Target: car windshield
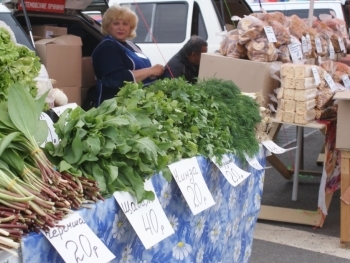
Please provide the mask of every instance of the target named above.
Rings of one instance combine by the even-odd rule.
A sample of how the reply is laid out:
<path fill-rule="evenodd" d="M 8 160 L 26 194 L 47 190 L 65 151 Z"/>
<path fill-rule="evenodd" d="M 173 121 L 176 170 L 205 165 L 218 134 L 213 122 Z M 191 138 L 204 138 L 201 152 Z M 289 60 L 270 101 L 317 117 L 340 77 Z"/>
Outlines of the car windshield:
<path fill-rule="evenodd" d="M 15 35 L 17 43 L 27 46 L 30 49 L 34 51 L 35 51 L 34 47 L 30 40 L 27 36 L 23 31 L 22 27 L 18 24 L 16 20 L 12 15 L 11 13 L 0 13 L 0 21 L 2 21 L 4 22 L 11 28 Z"/>

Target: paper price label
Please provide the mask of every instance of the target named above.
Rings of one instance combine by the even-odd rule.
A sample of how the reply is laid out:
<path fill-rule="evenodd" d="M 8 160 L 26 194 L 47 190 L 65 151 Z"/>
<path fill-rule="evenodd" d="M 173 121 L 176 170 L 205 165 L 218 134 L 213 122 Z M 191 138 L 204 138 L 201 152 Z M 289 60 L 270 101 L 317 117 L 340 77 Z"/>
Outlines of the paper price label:
<path fill-rule="evenodd" d="M 293 44 L 289 44 L 288 46 L 291 57 L 293 61 L 294 62 L 295 62 L 302 59 L 303 58 L 303 54 L 301 49 L 301 45 L 298 43 L 291 43 Z"/>
<path fill-rule="evenodd" d="M 327 73 L 326 73 L 324 77 L 328 85 L 333 92 L 336 90 L 336 86 L 331 76 Z"/>
<path fill-rule="evenodd" d="M 306 34 L 306 39 L 307 43 L 308 51 L 311 51 L 312 50 L 312 46 L 311 39 L 309 34 Z"/>
<path fill-rule="evenodd" d="M 194 215 L 199 213 L 214 205 L 215 203 L 203 177 L 202 173 L 199 167 L 196 157 L 193 157 L 188 159 L 184 159 L 178 162 L 172 164 L 168 166 L 183 195 L 191 210 Z"/>
<path fill-rule="evenodd" d="M 74 263 L 107 263 L 116 257 L 111 252 L 94 233 L 85 222 L 77 213 L 73 213 L 58 223 L 62 227 L 54 227 L 49 229 L 49 232 L 41 231 L 44 235 L 55 248 L 65 262 Z"/>
<path fill-rule="evenodd" d="M 315 84 L 317 85 L 320 84 L 321 81 L 320 78 L 319 74 L 316 67 L 314 65 L 312 68 L 313 75 L 315 80 Z"/>
<path fill-rule="evenodd" d="M 307 37 L 302 36 L 302 40 L 301 45 L 302 43 L 302 49 L 303 53 L 308 53 L 309 51 L 308 44 L 306 38 Z"/>
<path fill-rule="evenodd" d="M 334 59 L 335 57 L 335 51 L 332 43 L 330 41 L 329 46 L 329 55 L 330 59 Z"/>
<path fill-rule="evenodd" d="M 273 43 L 276 42 L 277 42 L 277 41 L 273 28 L 270 26 L 264 26 L 264 30 L 266 34 L 268 41 Z"/>
<path fill-rule="evenodd" d="M 342 80 L 344 84 L 344 87 L 349 90 L 350 90 L 350 80 L 348 75 L 347 74 L 342 76 Z"/>
<path fill-rule="evenodd" d="M 277 154 L 281 154 L 291 150 L 296 149 L 296 147 L 290 147 L 292 148 L 285 149 L 279 146 L 272 141 L 270 140 L 266 140 L 268 141 L 263 141 L 262 143 L 267 149 L 268 150 L 272 153 Z"/>
<path fill-rule="evenodd" d="M 261 170 L 265 168 L 261 166 L 261 165 L 255 156 L 251 157 L 250 157 L 247 155 L 245 155 L 245 157 L 250 166 L 254 167 L 253 168 L 257 170 Z"/>
<path fill-rule="evenodd" d="M 343 39 L 340 37 L 338 37 L 338 40 L 340 48 L 341 51 L 346 52 L 345 45 Z"/>
<path fill-rule="evenodd" d="M 42 112 L 40 116 L 40 120 L 44 120 L 47 124 L 48 128 L 48 135 L 46 140 L 45 141 L 41 146 L 41 147 L 45 147 L 45 145 L 47 142 L 51 142 L 55 145 L 58 144 L 59 140 L 58 136 L 55 131 L 54 124 L 52 120 L 46 113 Z"/>
<path fill-rule="evenodd" d="M 137 202 L 136 198 L 129 193 L 120 191 L 118 191 L 113 194 L 119 205 L 128 219 L 130 223 L 146 249 L 150 248 L 174 233 L 174 231 L 156 195 L 153 201 L 146 200 L 139 204 Z M 151 180 L 147 180 L 144 185 L 146 190 L 151 191 L 155 193 Z"/>
<path fill-rule="evenodd" d="M 231 185 L 236 186 L 238 185 L 246 179 L 250 174 L 250 173 L 245 171 L 241 169 L 236 165 L 235 166 L 234 160 L 229 157 L 226 155 L 224 155 L 222 160 L 222 164 L 220 165 L 217 163 L 215 158 L 212 160 L 216 165 L 227 180 Z"/>
<path fill-rule="evenodd" d="M 321 40 L 319 37 L 317 37 L 315 38 L 316 52 L 318 53 L 322 53 L 323 51 Z"/>
<path fill-rule="evenodd" d="M 75 103 L 69 103 L 69 104 L 58 107 L 55 107 L 51 109 L 58 115 L 56 116 L 60 116 L 65 110 L 70 108 L 71 109 L 75 109 L 78 105 Z"/>

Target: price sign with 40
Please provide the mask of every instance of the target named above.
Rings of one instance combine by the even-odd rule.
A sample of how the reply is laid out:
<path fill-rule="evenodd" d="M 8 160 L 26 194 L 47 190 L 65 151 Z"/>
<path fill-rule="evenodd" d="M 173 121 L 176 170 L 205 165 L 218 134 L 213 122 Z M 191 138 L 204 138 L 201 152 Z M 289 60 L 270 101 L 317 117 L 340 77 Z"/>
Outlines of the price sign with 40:
<path fill-rule="evenodd" d="M 130 223 L 146 249 L 148 249 L 155 245 L 167 237 L 174 233 L 174 231 L 161 206 L 157 196 L 155 196 L 155 200 L 152 201 L 146 200 L 141 203 L 137 203 L 136 198 L 129 193 L 125 192 L 118 191 L 113 194 L 119 205 L 128 219 Z M 155 192 L 151 181 L 147 180 L 145 183 L 145 189 Z"/>

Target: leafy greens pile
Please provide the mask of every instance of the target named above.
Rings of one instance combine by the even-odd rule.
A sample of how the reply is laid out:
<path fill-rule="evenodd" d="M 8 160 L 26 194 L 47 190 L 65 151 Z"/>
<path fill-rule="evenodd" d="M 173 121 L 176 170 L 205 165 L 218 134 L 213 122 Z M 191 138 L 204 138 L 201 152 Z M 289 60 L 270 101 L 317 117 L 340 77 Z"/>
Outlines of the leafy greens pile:
<path fill-rule="evenodd" d="M 143 183 L 156 172 L 161 172 L 164 177 L 170 180 L 171 175 L 167 165 L 184 158 L 200 155 L 221 159 L 223 154 L 233 152 L 242 158 L 245 154 L 252 155 L 258 151 L 258 143 L 254 135 L 255 125 L 261 120 L 258 106 L 254 100 L 248 97 L 240 95 L 239 89 L 231 82 L 214 79 L 202 82 L 197 85 L 192 85 L 180 78 L 159 80 L 147 88 L 143 88 L 142 84 L 128 83 L 121 89 L 116 98 L 104 101 L 98 108 L 94 108 L 86 112 L 79 107 L 66 110 L 55 125 L 56 132 L 61 140 L 57 146 L 50 143 L 46 144 L 46 151 L 51 160 L 56 163 L 60 171 L 66 170 L 72 173 L 95 179 L 98 183 L 101 191 L 104 196 L 112 195 L 115 190 L 127 191 L 136 196 L 139 202 L 145 199 L 154 199 L 153 193 L 145 191 Z M 214 91 L 222 89 L 227 91 L 221 93 Z M 230 89 L 234 90 L 232 94 L 228 93 Z"/>
<path fill-rule="evenodd" d="M 41 67 L 40 63 L 39 58 L 34 52 L 30 50 L 25 46 L 20 45 L 16 45 L 11 39 L 10 33 L 4 28 L 0 28 L 0 101 L 7 101 L 8 91 L 9 87 L 15 83 L 19 84 L 24 87 L 26 87 L 32 96 L 32 97 L 36 97 L 37 91 L 36 85 L 33 79 L 38 76 Z"/>

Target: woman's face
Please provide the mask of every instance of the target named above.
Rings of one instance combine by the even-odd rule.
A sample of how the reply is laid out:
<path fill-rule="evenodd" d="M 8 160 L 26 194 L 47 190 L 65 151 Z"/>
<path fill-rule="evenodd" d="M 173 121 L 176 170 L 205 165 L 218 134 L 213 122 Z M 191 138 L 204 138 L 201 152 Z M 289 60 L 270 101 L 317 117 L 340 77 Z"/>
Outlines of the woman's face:
<path fill-rule="evenodd" d="M 109 34 L 113 37 L 119 41 L 125 42 L 130 35 L 131 27 L 129 21 L 119 19 L 112 22 L 109 27 Z"/>

